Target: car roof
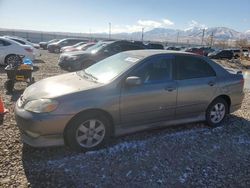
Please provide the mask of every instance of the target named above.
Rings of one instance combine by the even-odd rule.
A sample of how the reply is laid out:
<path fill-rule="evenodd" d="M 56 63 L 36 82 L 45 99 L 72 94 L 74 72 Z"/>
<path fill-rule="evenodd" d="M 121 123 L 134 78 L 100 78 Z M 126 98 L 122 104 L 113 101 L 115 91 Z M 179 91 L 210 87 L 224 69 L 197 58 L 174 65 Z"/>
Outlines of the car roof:
<path fill-rule="evenodd" d="M 186 55 L 199 56 L 199 55 L 191 53 L 179 51 L 165 50 L 149 50 L 145 49 L 147 50 L 136 50 L 121 52 L 126 54 L 128 55 L 135 56 L 139 57 L 144 58 L 154 55 L 165 54 L 173 54 Z"/>

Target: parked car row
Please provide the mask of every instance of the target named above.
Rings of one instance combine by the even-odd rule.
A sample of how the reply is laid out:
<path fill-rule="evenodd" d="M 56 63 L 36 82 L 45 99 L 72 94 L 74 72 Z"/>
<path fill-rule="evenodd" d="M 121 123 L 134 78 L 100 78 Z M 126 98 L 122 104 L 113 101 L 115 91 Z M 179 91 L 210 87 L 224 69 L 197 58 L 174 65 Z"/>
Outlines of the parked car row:
<path fill-rule="evenodd" d="M 31 60 L 33 60 L 38 56 L 37 49 L 36 49 L 31 45 L 26 44 L 28 43 L 19 42 L 19 38 L 18 40 L 13 40 L 12 36 L 11 38 L 4 36 L 6 37 L 0 37 L 0 63 L 1 65 L 5 65 L 10 64 L 19 60 L 20 59 L 16 59 L 20 56 L 22 56 Z M 18 56 L 16 55 L 20 55 Z"/>
<path fill-rule="evenodd" d="M 90 47 L 83 51 L 74 51 L 62 53 L 60 56 L 58 64 L 61 68 L 66 70 L 73 71 L 80 70 L 88 67 L 92 65 L 101 60 L 118 53 L 125 51 L 135 50 L 148 49 L 163 49 L 163 46 L 159 44 L 153 43 L 144 44 L 144 43 L 137 41 L 131 41 L 121 40 L 119 41 L 101 41 Z"/>
<path fill-rule="evenodd" d="M 204 56 L 209 56 L 210 58 L 221 59 L 229 59 L 242 57 L 249 57 L 249 49 L 245 48 L 241 49 L 216 49 L 209 47 L 193 47 L 189 48 L 183 47 L 178 47 L 171 46 L 164 48 L 167 50 L 182 51 L 189 52 Z"/>

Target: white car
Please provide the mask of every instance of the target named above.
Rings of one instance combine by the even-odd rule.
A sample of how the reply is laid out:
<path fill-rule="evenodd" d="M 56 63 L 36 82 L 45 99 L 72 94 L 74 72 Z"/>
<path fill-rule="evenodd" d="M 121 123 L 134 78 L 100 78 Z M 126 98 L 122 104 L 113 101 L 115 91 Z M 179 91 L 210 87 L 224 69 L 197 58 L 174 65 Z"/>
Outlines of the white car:
<path fill-rule="evenodd" d="M 39 44 L 33 43 L 23 38 L 14 36 L 4 36 L 4 37 L 15 41 L 23 45 L 29 45 L 33 47 L 34 48 L 33 50 L 35 54 L 35 59 L 41 56 L 41 54 L 39 48 L 40 48 Z"/>
<path fill-rule="evenodd" d="M 20 55 L 30 59 L 30 60 L 34 60 L 35 58 L 34 49 L 32 46 L 28 45 L 23 45 L 19 43 L 4 37 L 0 37 L 0 64 L 2 65 L 6 65 L 13 62 L 17 60 L 18 56 L 16 55 Z"/>
<path fill-rule="evenodd" d="M 243 56 L 245 57 L 249 57 L 250 54 L 248 49 L 242 49 Z"/>

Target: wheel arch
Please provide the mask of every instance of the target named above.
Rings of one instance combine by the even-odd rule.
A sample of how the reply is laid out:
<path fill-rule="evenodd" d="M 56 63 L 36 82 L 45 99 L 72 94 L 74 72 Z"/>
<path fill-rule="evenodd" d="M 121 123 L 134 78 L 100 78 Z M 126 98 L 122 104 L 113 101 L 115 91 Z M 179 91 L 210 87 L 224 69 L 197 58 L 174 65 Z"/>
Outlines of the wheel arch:
<path fill-rule="evenodd" d="M 108 118 L 109 121 L 111 126 L 111 136 L 115 135 L 114 134 L 114 121 L 112 115 L 108 112 L 102 109 L 95 108 L 93 109 L 88 109 L 81 111 L 73 116 L 66 125 L 63 132 L 63 136 L 66 143 L 66 141 L 65 137 L 66 131 L 69 127 L 70 123 L 77 119 L 78 118 L 83 114 L 89 114 L 87 113 L 91 114 L 90 113 L 96 114 L 103 115 Z"/>
<path fill-rule="evenodd" d="M 215 100 L 219 98 L 221 98 L 225 100 L 227 102 L 228 106 L 228 112 L 230 112 L 231 102 L 231 98 L 227 95 L 223 94 L 221 95 L 220 95 L 214 98 L 210 104 Z"/>

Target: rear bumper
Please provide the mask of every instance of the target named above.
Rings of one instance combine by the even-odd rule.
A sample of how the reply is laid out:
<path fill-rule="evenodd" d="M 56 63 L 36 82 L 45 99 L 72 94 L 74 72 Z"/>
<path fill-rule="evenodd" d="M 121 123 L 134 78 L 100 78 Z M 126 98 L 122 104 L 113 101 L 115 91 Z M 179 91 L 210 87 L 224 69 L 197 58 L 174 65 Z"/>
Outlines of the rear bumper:
<path fill-rule="evenodd" d="M 234 95 L 235 96 L 231 96 L 231 103 L 232 101 L 230 108 L 230 113 L 232 113 L 240 109 L 245 95 L 243 91 L 242 93 Z"/>

